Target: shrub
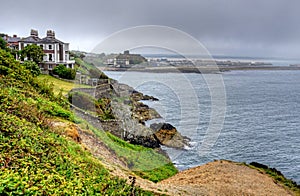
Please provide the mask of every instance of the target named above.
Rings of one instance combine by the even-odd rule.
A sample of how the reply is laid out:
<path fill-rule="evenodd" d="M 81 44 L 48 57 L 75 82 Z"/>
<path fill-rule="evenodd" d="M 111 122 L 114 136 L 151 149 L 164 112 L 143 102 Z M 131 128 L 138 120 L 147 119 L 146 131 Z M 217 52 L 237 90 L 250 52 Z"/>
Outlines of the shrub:
<path fill-rule="evenodd" d="M 53 69 L 53 73 L 59 76 L 60 77 L 65 79 L 69 79 L 74 80 L 76 75 L 76 70 L 74 69 L 64 67 L 66 66 L 61 64 L 57 66 Z"/>
<path fill-rule="evenodd" d="M 33 61 L 25 61 L 23 64 L 24 67 L 31 72 L 34 77 L 35 77 L 41 74 L 41 71 L 38 65 Z"/>

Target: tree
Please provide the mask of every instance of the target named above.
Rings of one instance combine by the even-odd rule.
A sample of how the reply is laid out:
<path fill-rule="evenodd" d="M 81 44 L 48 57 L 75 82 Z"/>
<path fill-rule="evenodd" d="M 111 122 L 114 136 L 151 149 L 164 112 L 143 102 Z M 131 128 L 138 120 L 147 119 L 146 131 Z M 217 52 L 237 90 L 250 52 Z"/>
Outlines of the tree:
<path fill-rule="evenodd" d="M 6 50 L 7 52 L 7 44 L 5 40 L 0 37 L 0 49 Z"/>
<path fill-rule="evenodd" d="M 40 75 L 41 73 L 41 71 L 38 65 L 33 61 L 25 61 L 23 64 L 24 67 L 31 72 L 34 77 Z"/>
<path fill-rule="evenodd" d="M 43 61 L 43 59 L 44 53 L 42 48 L 41 47 L 34 44 L 30 45 L 27 45 L 24 49 L 20 51 L 21 56 L 21 60 L 25 60 L 24 59 L 26 56 L 28 61 L 29 60 L 33 61 L 37 64 L 38 64 Z"/>

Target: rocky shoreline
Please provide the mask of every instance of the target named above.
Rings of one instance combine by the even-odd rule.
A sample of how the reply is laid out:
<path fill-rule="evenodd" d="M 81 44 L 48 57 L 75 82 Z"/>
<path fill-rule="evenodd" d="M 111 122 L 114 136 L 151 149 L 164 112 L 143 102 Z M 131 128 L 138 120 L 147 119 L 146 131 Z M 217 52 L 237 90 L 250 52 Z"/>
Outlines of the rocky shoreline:
<path fill-rule="evenodd" d="M 153 124 L 148 127 L 145 124 L 146 121 L 161 117 L 157 111 L 142 102 L 143 100 L 158 101 L 158 99 L 152 96 L 142 94 L 126 84 L 119 83 L 118 81 L 110 79 L 111 80 L 100 81 L 98 87 L 87 89 L 73 89 L 70 93 L 78 92 L 82 92 L 94 97 L 96 99 L 108 99 L 110 104 L 105 107 L 109 107 L 115 119 L 110 119 L 104 120 L 87 111 L 80 111 L 75 104 L 73 108 L 78 115 L 85 119 L 93 125 L 102 130 L 111 132 L 114 135 L 130 143 L 140 145 L 151 148 L 160 148 L 161 145 L 178 149 L 184 149 L 185 146 L 189 146 L 190 139 L 180 134 L 175 127 L 167 123 Z"/>

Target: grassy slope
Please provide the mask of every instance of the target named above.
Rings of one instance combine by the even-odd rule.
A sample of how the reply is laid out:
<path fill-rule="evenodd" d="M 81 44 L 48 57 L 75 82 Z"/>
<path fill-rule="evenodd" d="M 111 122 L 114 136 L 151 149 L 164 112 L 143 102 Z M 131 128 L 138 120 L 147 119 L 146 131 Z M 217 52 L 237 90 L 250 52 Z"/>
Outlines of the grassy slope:
<path fill-rule="evenodd" d="M 14 61 L 13 57 L 6 53 L 0 50 L 0 131 L 0 195 L 67 195 L 82 194 L 93 195 L 97 194 L 118 195 L 128 195 L 133 193 L 143 195 L 151 194 L 136 187 L 129 185 L 123 180 L 110 176 L 99 160 L 94 158 L 91 154 L 76 143 L 55 132 L 51 127 L 52 119 L 66 121 L 75 121 L 73 114 L 69 110 L 64 97 L 59 97 L 54 94 L 52 90 L 52 86 L 39 81 L 32 77 L 19 63 Z"/>
<path fill-rule="evenodd" d="M 89 88 L 90 86 L 85 85 L 81 85 L 70 82 L 67 82 L 56 78 L 49 75 L 41 75 L 37 77 L 40 80 L 44 80 L 48 83 L 52 83 L 53 85 L 53 89 L 56 94 L 62 92 L 63 95 L 67 95 L 68 92 L 73 88 Z"/>
<path fill-rule="evenodd" d="M 78 69 L 81 73 L 86 74 L 88 74 L 90 69 L 91 69 L 95 68 L 95 66 L 82 60 L 81 58 L 77 57 L 76 56 L 75 61 L 78 66 Z"/>

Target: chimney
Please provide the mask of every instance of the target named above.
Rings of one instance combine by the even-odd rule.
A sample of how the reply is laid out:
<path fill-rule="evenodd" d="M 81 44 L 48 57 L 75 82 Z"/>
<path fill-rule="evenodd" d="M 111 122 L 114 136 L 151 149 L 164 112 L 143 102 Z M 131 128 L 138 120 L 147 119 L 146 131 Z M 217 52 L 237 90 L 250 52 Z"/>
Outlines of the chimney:
<path fill-rule="evenodd" d="M 38 31 L 33 29 L 31 29 L 31 31 L 30 35 L 34 37 L 38 37 Z"/>
<path fill-rule="evenodd" d="M 55 32 L 51 30 L 47 30 L 47 37 L 51 38 L 55 38 Z"/>

